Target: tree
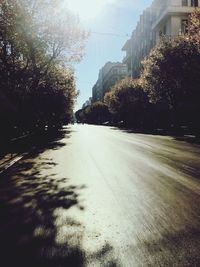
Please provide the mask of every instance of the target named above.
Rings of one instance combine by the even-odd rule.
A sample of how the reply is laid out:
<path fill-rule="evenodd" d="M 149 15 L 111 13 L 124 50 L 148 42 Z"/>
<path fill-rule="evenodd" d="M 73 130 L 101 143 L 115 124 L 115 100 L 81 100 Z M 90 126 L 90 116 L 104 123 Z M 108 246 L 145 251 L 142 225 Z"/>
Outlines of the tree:
<path fill-rule="evenodd" d="M 2 60 L 6 65 L 11 62 L 15 65 L 17 63 L 23 65 L 25 69 L 30 69 L 32 73 L 32 77 L 28 89 L 34 88 L 41 82 L 43 77 L 48 73 L 55 64 L 63 66 L 65 64 L 69 65 L 69 62 L 79 61 L 82 56 L 84 41 L 86 38 L 86 33 L 80 29 L 77 18 L 68 11 L 62 11 L 61 6 L 62 1 L 56 1 L 52 0 L 48 1 L 28 0 L 20 0 L 16 1 L 12 0 L 3 0 L 0 6 L 1 11 L 0 19 L 1 35 L 3 47 L 2 48 Z"/>
<path fill-rule="evenodd" d="M 63 121 L 69 121 L 71 116 L 74 102 L 77 95 L 74 79 L 74 75 L 71 69 L 70 64 L 81 59 L 83 52 L 84 42 L 87 36 L 85 32 L 80 28 L 77 18 L 67 10 L 61 8 L 62 1 L 56 0 L 41 1 L 37 0 L 2 0 L 0 3 L 0 66 L 0 100 L 4 99 L 12 109 L 6 109 L 7 117 L 10 121 L 10 129 L 6 130 L 9 131 L 15 126 L 28 130 L 39 126 L 58 124 Z M 0 108 L 0 113 L 4 112 L 6 108 Z"/>
<path fill-rule="evenodd" d="M 195 38 L 198 43 L 200 42 L 200 37 L 199 39 L 200 35 L 200 8 L 195 8 L 195 10 L 193 11 L 189 17 L 189 20 L 187 30 L 187 34 L 186 36 L 194 40 Z"/>
<path fill-rule="evenodd" d="M 77 95 L 75 90 L 74 79 L 73 73 L 61 68 L 62 69 L 56 69 L 51 73 L 48 74 L 47 79 L 44 84 L 40 84 L 39 90 L 34 90 L 30 98 L 29 102 L 29 106 L 33 107 L 30 113 L 35 115 L 36 123 L 42 126 L 46 125 L 50 127 L 62 124 L 70 121 L 73 113 L 73 107 L 74 101 Z"/>
<path fill-rule="evenodd" d="M 108 106 L 110 111 L 120 120 L 124 121 L 124 124 L 128 126 L 132 126 L 141 128 L 143 125 L 145 113 L 148 103 L 148 99 L 147 95 L 143 90 L 140 84 L 140 80 L 134 80 L 129 78 L 125 78 L 112 87 L 110 92 L 105 95 L 104 101 Z"/>
<path fill-rule="evenodd" d="M 83 113 L 83 109 L 80 109 L 76 111 L 75 114 L 76 121 L 79 123 L 83 123 L 84 122 Z"/>
<path fill-rule="evenodd" d="M 171 111 L 173 124 L 178 125 L 184 123 L 191 124 L 199 124 L 196 120 L 196 114 L 199 113 L 200 93 L 199 87 L 200 81 L 200 33 L 199 29 L 200 21 L 200 10 L 195 10 L 190 17 L 189 21 L 188 32 L 186 35 L 175 38 L 169 41 L 164 38 L 150 53 L 144 61 L 143 66 L 142 79 L 143 83 L 142 85 L 149 96 L 151 102 L 156 103 L 162 102 L 167 103 L 169 110 Z"/>
<path fill-rule="evenodd" d="M 78 122 L 96 124 L 102 124 L 102 123 L 110 120 L 110 113 L 109 113 L 107 105 L 103 103 L 100 101 L 93 103 L 90 105 L 82 109 L 77 111 L 75 114 L 76 118 Z"/>

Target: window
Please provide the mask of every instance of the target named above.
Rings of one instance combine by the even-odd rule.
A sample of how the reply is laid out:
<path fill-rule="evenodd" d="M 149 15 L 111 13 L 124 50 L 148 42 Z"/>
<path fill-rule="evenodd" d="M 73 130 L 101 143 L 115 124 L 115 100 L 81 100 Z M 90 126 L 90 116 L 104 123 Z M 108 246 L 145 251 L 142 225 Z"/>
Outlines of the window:
<path fill-rule="evenodd" d="M 188 0 L 182 0 L 182 6 L 188 6 Z"/>
<path fill-rule="evenodd" d="M 159 37 L 162 37 L 163 35 L 163 33 L 161 29 L 159 32 Z"/>
<path fill-rule="evenodd" d="M 114 74 L 118 74 L 118 69 L 114 68 L 112 72 Z"/>
<path fill-rule="evenodd" d="M 183 19 L 181 22 L 181 32 L 182 34 L 186 34 L 188 31 L 188 20 L 187 19 Z"/>
<path fill-rule="evenodd" d="M 198 0 L 191 0 L 191 6 L 194 7 L 198 7 Z"/>
<path fill-rule="evenodd" d="M 166 24 L 163 28 L 163 35 L 166 35 L 167 31 L 167 29 Z"/>

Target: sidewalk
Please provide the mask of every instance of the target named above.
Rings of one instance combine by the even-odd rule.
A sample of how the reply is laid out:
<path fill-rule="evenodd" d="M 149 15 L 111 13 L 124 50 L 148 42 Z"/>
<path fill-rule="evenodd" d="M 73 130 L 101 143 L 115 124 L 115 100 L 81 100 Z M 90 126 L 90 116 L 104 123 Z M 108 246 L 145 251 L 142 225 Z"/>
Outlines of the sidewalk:
<path fill-rule="evenodd" d="M 21 136 L 11 139 L 8 144 L 8 148 L 0 155 L 0 174 L 1 174 L 5 171 L 10 167 L 13 165 L 27 154 L 27 151 L 26 153 L 21 151 L 22 152 L 15 150 L 17 149 L 13 149 L 17 144 L 17 142 L 22 140 L 28 137 L 28 135 L 23 135 L 25 136 Z"/>
<path fill-rule="evenodd" d="M 16 163 L 18 161 L 24 157 L 27 153 L 21 154 L 22 155 L 16 154 L 12 154 L 10 153 L 4 156 L 4 157 L 0 159 L 0 174 L 1 174 L 5 171 L 10 167 Z"/>
<path fill-rule="evenodd" d="M 40 133 L 34 133 L 27 135 L 26 135 L 11 139 L 7 145 L 7 148 L 2 150 L 2 154 L 0 154 L 0 174 L 1 174 L 21 159 L 29 154 L 36 146 L 36 144 L 40 146 L 42 143 L 43 145 L 42 146 L 47 142 L 53 138 L 53 139 L 61 134 L 63 132 L 56 132 L 56 134 L 53 132 L 44 132 Z"/>

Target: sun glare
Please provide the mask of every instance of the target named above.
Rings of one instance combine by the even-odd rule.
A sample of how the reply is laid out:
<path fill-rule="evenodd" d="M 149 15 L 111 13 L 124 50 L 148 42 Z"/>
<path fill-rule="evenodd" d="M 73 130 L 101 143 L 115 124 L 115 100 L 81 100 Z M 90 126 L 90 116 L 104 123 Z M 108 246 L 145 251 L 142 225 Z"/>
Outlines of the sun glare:
<path fill-rule="evenodd" d="M 112 2 L 115 0 L 66 0 L 66 4 L 69 9 L 71 10 L 76 14 L 78 14 L 81 19 L 88 19 L 96 17 L 102 10 L 106 5 L 107 4 Z"/>

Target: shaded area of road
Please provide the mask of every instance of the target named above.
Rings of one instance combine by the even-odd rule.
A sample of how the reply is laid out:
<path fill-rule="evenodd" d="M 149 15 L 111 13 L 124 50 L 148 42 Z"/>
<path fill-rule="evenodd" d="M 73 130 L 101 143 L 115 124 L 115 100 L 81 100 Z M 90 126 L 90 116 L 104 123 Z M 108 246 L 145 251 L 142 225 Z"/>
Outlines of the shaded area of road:
<path fill-rule="evenodd" d="M 83 184 L 74 186 L 69 182 L 69 178 L 60 174 L 55 172 L 55 166 L 58 164 L 52 160 L 51 154 L 67 145 L 66 140 L 71 136 L 71 131 L 65 130 L 56 134 L 48 135 L 48 139 L 41 138 L 38 143 L 38 147 L 33 149 L 31 153 L 25 158 L 6 172 L 0 178 L 0 245 L 0 264 L 5 267 L 9 266 L 32 267 L 44 267 L 85 266 L 86 257 L 82 242 L 84 227 L 81 223 L 69 216 L 67 212 L 70 208 L 74 207 L 79 210 L 84 210 L 78 198 L 80 193 L 85 187 Z M 107 244 L 103 248 L 89 257 L 97 259 L 103 257 L 113 249 Z M 57 215 L 61 213 L 61 218 Z"/>
<path fill-rule="evenodd" d="M 1 214 L 0 227 L 0 249 L 2 266 L 7 267 L 13 266 L 30 267 L 99 266 L 113 267 L 118 266 L 200 266 L 200 170 L 200 147 L 176 140 L 170 137 L 155 136 L 129 133 L 113 128 L 97 126 L 75 125 L 63 131 L 58 137 L 41 143 L 31 154 L 9 170 L 0 180 L 0 210 Z"/>

